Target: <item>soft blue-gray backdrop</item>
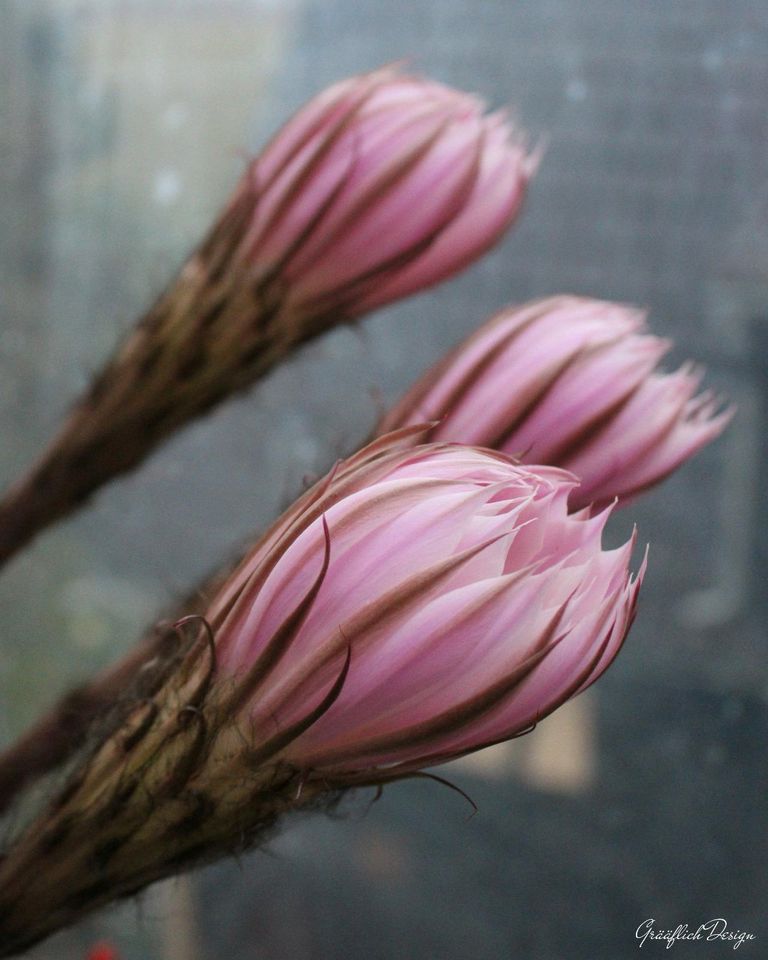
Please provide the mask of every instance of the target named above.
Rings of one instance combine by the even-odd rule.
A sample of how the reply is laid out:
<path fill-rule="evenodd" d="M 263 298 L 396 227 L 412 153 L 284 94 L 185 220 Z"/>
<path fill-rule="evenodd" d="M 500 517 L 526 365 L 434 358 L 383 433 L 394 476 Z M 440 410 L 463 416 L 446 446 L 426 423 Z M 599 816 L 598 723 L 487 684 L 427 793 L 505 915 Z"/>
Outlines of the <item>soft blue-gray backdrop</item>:
<path fill-rule="evenodd" d="M 613 525 L 616 539 L 635 521 L 653 548 L 641 615 L 620 660 L 595 691 L 521 743 L 451 770 L 481 809 L 468 824 L 459 799 L 426 782 L 391 788 L 367 816 L 354 807 L 346 821 L 304 820 L 262 853 L 161 888 L 133 906 L 99 917 L 37 949 L 36 958 L 78 958 L 100 936 L 113 938 L 126 960 L 402 958 L 594 960 L 630 954 L 637 924 L 651 916 L 667 927 L 724 916 L 732 926 L 766 937 L 765 744 L 768 733 L 764 513 L 768 258 L 768 12 L 761 0 L 407 0 L 2 0 L 0 21 L 0 482 L 8 482 L 24 468 L 121 333 L 164 283 L 226 196 L 248 152 L 309 95 L 336 78 L 405 56 L 420 70 L 514 108 L 526 128 L 549 144 L 520 225 L 494 253 L 455 281 L 315 343 L 254 391 L 175 438 L 139 472 L 102 492 L 83 513 L 41 538 L 0 577 L 0 736 L 7 741 L 60 691 L 125 649 L 152 615 L 272 516 L 305 482 L 366 435 L 380 406 L 501 303 L 564 291 L 637 302 L 650 308 L 653 330 L 676 339 L 675 361 L 690 356 L 707 363 L 710 383 L 734 399 L 740 410 L 728 434 Z"/>

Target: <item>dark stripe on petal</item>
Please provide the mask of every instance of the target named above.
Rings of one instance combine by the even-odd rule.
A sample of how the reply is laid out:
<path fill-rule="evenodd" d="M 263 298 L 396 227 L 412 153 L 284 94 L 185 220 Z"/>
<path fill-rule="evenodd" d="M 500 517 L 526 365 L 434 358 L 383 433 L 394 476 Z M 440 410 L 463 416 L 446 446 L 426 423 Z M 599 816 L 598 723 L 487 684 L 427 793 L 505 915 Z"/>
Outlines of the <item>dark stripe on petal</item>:
<path fill-rule="evenodd" d="M 312 607 L 326 576 L 330 562 L 331 540 L 327 521 L 323 515 L 324 554 L 321 568 L 308 591 L 297 606 L 275 632 L 254 664 L 239 682 L 227 707 L 233 713 L 237 713 L 253 695 L 256 689 L 278 663 L 299 631 Z"/>
<path fill-rule="evenodd" d="M 274 755 L 307 730 L 335 703 L 343 688 L 349 671 L 352 650 L 351 645 L 347 644 L 347 650 L 343 667 L 329 691 L 319 704 L 302 719 L 286 728 L 255 750 L 248 753 L 246 762 L 251 766 L 257 766 L 270 757 Z"/>
<path fill-rule="evenodd" d="M 388 753 L 403 748 L 427 747 L 482 717 L 517 690 L 543 660 L 568 634 L 568 630 L 558 635 L 558 631 L 567 606 L 567 602 L 557 610 L 537 644 L 537 650 L 520 663 L 508 674 L 480 693 L 429 719 L 401 730 L 349 746 L 349 745 L 312 756 L 308 763 L 314 766 L 331 762 L 338 762 L 349 756 L 358 757 L 374 754 Z"/>

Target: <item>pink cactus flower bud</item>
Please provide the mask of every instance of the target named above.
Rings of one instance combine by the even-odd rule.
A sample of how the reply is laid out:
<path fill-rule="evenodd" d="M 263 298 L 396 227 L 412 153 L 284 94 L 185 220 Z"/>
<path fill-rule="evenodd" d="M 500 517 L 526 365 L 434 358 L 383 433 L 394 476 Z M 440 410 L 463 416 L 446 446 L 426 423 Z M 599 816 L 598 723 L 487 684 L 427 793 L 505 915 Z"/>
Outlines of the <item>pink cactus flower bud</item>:
<path fill-rule="evenodd" d="M 259 197 L 244 242 L 251 258 L 266 274 L 278 271 L 290 302 L 308 308 L 332 307 L 351 317 L 441 281 L 473 261 L 497 241 L 518 213 L 537 159 L 527 152 L 523 135 L 512 129 L 502 113 L 485 115 L 483 101 L 438 83 L 402 73 L 396 65 L 338 83 L 314 98 L 282 129 L 247 171 L 241 189 Z"/>
<path fill-rule="evenodd" d="M 416 382 L 378 426 L 381 433 L 406 425 L 436 421 L 426 438 L 481 445 L 500 450 L 527 463 L 547 463 L 573 472 L 581 481 L 569 498 L 572 509 L 605 505 L 618 497 L 622 505 L 661 481 L 723 430 L 734 412 L 730 409 L 718 413 L 719 403 L 710 392 L 696 393 L 702 374 L 687 363 L 671 374 L 655 370 L 660 359 L 670 348 L 670 342 L 646 333 L 644 312 L 624 305 L 570 296 L 559 296 L 502 311 Z"/>
<path fill-rule="evenodd" d="M 139 890 L 158 879 L 263 841 L 285 812 L 325 808 L 349 787 L 390 783 L 494 742 L 519 735 L 596 680 L 614 659 L 632 623 L 645 560 L 635 578 L 628 572 L 633 540 L 610 552 L 601 548 L 601 534 L 609 512 L 568 514 L 567 499 L 575 478 L 557 468 L 520 466 L 502 454 L 450 444 L 413 445 L 418 431 L 412 428 L 381 438 L 341 465 L 282 516 L 226 582 L 204 617 L 188 616 L 173 627 L 193 634 L 156 666 L 152 683 L 77 767 L 66 785 L 5 851 L 0 864 L 0 955 L 18 952 L 97 907 Z"/>
<path fill-rule="evenodd" d="M 258 754 L 342 783 L 380 782 L 520 734 L 597 679 L 614 659 L 630 627 L 642 573 L 633 579 L 627 570 L 633 543 L 604 552 L 599 541 L 609 510 L 591 518 L 567 513 L 567 498 L 576 481 L 563 471 L 548 467 L 527 468 L 491 452 L 447 444 L 408 448 L 412 430 L 376 443 L 341 466 L 282 519 L 246 559 L 214 603 L 211 615 L 221 673 L 235 675 L 238 707 L 246 712 Z"/>
<path fill-rule="evenodd" d="M 0 566 L 50 523 L 80 507 L 89 496 L 114 477 L 136 467 L 167 436 L 259 379 L 301 344 L 372 309 L 443 280 L 463 268 L 493 245 L 515 218 L 537 161 L 500 112 L 485 116 L 481 100 L 389 67 L 333 85 L 302 108 L 248 167 L 225 210 L 167 288 L 98 375 L 35 465 L 0 500 Z"/>

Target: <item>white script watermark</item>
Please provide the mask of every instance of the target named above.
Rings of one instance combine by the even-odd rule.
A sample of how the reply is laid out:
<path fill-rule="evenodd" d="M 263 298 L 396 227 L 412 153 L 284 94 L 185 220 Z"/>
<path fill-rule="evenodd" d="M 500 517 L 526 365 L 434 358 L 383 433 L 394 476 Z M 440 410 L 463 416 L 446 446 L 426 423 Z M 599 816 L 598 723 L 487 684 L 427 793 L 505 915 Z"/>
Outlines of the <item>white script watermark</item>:
<path fill-rule="evenodd" d="M 738 949 L 743 943 L 756 940 L 756 936 L 745 931 L 729 929 L 726 919 L 716 918 L 701 924 L 696 928 L 691 928 L 687 923 L 678 925 L 675 929 L 655 929 L 656 920 L 649 918 L 639 925 L 635 934 L 641 948 L 649 941 L 666 941 L 665 949 L 670 949 L 676 942 L 692 941 L 713 942 L 717 941 L 731 944 L 734 950 Z"/>

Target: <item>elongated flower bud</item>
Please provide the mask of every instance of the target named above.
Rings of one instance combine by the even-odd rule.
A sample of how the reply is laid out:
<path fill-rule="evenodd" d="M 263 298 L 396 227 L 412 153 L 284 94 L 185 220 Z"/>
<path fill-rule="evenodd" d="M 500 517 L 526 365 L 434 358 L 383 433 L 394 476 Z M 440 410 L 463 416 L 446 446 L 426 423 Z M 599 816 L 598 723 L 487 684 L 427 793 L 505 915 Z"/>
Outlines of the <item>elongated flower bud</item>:
<path fill-rule="evenodd" d="M 632 621 L 641 576 L 633 580 L 628 570 L 632 542 L 612 551 L 601 550 L 601 535 L 608 512 L 592 517 L 567 513 L 567 498 L 575 479 L 555 468 L 518 466 L 500 454 L 448 444 L 412 446 L 412 430 L 378 440 L 341 465 L 282 516 L 237 569 L 214 600 L 193 646 L 81 769 L 69 787 L 0 862 L 0 943 L 11 953 L 96 906 L 192 864 L 253 843 L 286 811 L 325 803 L 335 792 L 359 785 L 387 783 L 497 741 L 520 735 L 599 677 L 616 656 Z"/>
<path fill-rule="evenodd" d="M 468 265 L 499 238 L 518 212 L 535 162 L 501 114 L 485 115 L 478 99 L 390 67 L 339 83 L 307 103 L 248 167 L 222 216 L 173 281 L 112 358 L 32 472 L 0 502 L 0 562 L 10 556 L 44 526 L 72 510 L 107 480 L 136 466 L 167 435 L 257 379 L 304 341 L 378 306 L 434 284 Z"/>
<path fill-rule="evenodd" d="M 341 82 L 314 99 L 282 130 L 244 176 L 241 193 L 259 198 L 244 241 L 244 253 L 267 275 L 279 270 L 289 304 L 318 317 L 329 309 L 348 318 L 434 284 L 467 265 L 496 242 L 518 212 L 537 160 L 526 152 L 523 137 L 512 130 L 502 112 L 485 116 L 482 101 L 437 83 L 401 74 L 394 66 Z"/>
<path fill-rule="evenodd" d="M 643 312 L 624 305 L 568 296 L 559 296 L 502 311 L 416 382 L 378 426 L 381 433 L 406 425 L 437 421 L 426 438 L 482 445 L 501 450 L 527 463 L 546 463 L 566 469 L 580 478 L 569 500 L 573 509 L 612 502 L 617 496 L 624 505 L 645 489 L 657 484 L 721 432 L 732 416 L 732 410 L 717 413 L 718 402 L 709 391 L 696 395 L 702 374 L 687 363 L 674 373 L 661 373 L 655 368 L 672 343 L 646 333 Z"/>

